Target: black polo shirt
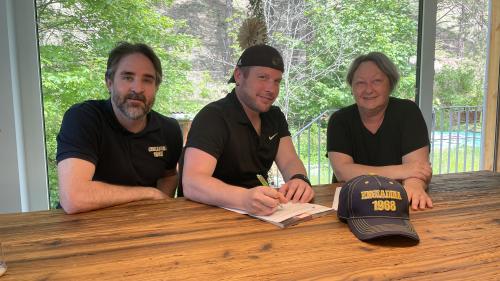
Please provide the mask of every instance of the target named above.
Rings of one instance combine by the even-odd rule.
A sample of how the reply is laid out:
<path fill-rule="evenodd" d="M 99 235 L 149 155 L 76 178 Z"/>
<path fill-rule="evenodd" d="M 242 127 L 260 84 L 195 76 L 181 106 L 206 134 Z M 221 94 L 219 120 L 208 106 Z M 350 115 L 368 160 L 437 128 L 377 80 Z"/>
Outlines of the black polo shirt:
<path fill-rule="evenodd" d="M 188 136 L 186 146 L 196 148 L 208 153 L 218 160 L 212 176 L 228 184 L 250 188 L 261 185 L 257 179 L 255 174 L 261 174 L 266 177 L 277 154 L 280 138 L 290 135 L 287 122 L 284 115 L 278 107 L 272 106 L 269 111 L 260 114 L 261 122 L 261 136 L 257 134 L 233 90 L 226 97 L 205 106 L 194 118 Z M 183 159 L 180 163 L 181 179 L 182 173 Z M 182 196 L 182 188 L 177 193 Z"/>
<path fill-rule="evenodd" d="M 93 180 L 119 185 L 156 187 L 157 180 L 165 175 L 166 170 L 175 169 L 182 149 L 182 135 L 179 124 L 175 119 L 166 117 L 154 111 L 150 112 L 147 116 L 147 126 L 140 133 L 132 133 L 122 127 L 114 115 L 110 100 L 91 100 L 73 106 L 65 113 L 57 140 L 57 162 L 70 158 L 79 158 L 93 163 L 96 167 Z"/>
<path fill-rule="evenodd" d="M 418 149 L 429 145 L 429 137 L 425 121 L 419 108 L 413 101 L 390 97 L 388 106 L 385 113 L 384 119 L 380 127 L 376 133 L 372 134 L 362 123 L 358 108 L 356 104 L 344 108 L 334 113 L 331 117 L 328 124 L 327 139 L 327 150 L 330 151 L 340 152 L 351 156 L 356 164 L 375 166 L 397 165 L 402 164 L 402 157 L 405 155 Z"/>

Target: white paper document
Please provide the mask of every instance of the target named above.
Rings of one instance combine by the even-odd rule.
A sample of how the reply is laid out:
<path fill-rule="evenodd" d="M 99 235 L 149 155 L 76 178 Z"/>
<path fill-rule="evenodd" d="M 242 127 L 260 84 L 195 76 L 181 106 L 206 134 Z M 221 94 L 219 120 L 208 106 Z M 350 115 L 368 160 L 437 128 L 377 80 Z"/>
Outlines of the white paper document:
<path fill-rule="evenodd" d="M 330 210 L 332 209 L 321 205 L 306 203 L 295 203 L 289 202 L 285 204 L 271 215 L 267 216 L 254 216 L 267 221 L 277 222 L 281 222 L 291 217 L 301 215 L 306 213 L 311 215 L 314 214 Z"/>
<path fill-rule="evenodd" d="M 321 205 L 308 203 L 297 203 L 289 202 L 280 206 L 272 215 L 265 216 L 261 216 L 253 215 L 241 210 L 228 208 L 223 208 L 225 209 L 242 214 L 247 214 L 256 218 L 272 223 L 281 227 L 285 227 L 300 222 L 304 217 L 304 221 L 308 216 L 311 220 L 316 214 L 325 214 L 334 209 L 327 207 Z M 287 220 L 290 220 L 290 224 L 286 223 Z"/>
<path fill-rule="evenodd" d="M 336 188 L 333 202 L 332 207 L 336 212 L 338 210 L 339 198 L 340 192 L 342 188 L 342 186 L 340 186 Z"/>

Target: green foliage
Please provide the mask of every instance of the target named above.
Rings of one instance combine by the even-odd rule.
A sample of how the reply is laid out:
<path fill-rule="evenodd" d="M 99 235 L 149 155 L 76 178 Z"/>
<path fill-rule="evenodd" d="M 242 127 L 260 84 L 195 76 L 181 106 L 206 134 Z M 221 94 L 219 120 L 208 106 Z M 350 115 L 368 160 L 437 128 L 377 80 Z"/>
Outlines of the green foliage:
<path fill-rule="evenodd" d="M 356 56 L 373 51 L 381 51 L 388 55 L 398 66 L 401 73 L 401 82 L 393 95 L 413 99 L 415 94 L 415 66 L 410 63 L 410 58 L 416 57 L 417 24 L 416 15 L 418 10 L 412 1 L 386 0 L 380 1 L 341 1 L 336 3 L 321 1 L 307 1 L 308 5 L 304 13 L 315 35 L 294 46 L 303 50 L 306 60 L 306 66 L 296 68 L 290 75 L 289 82 L 293 91 L 294 98 L 290 105 L 290 116 L 289 121 L 295 126 L 300 126 L 325 110 L 343 107 L 353 102 L 349 87 L 345 81 L 346 72 L 351 62 Z M 288 45 L 292 39 L 288 38 L 279 38 L 280 44 Z M 325 71 L 325 75 L 318 75 L 319 71 Z M 304 80 L 311 77 L 318 79 Z"/>
<path fill-rule="evenodd" d="M 186 22 L 165 16 L 165 12 L 174 0 L 37 0 L 37 15 L 40 43 L 40 54 L 51 201 L 52 207 L 57 200 L 57 176 L 55 166 L 56 140 L 63 114 L 70 105 L 89 99 L 109 98 L 103 82 L 108 52 L 120 41 L 143 42 L 153 47 L 162 61 L 164 80 L 157 95 L 155 110 L 167 115 L 173 112 L 180 112 L 193 115 L 217 93 L 212 88 L 232 87 L 223 81 L 214 81 L 208 72 L 196 71 L 197 77 L 190 77 L 192 68 L 188 58 L 192 57 L 192 50 L 200 45 L 200 41 L 182 32 L 188 28 Z M 381 51 L 388 55 L 400 69 L 401 80 L 393 95 L 413 100 L 415 93 L 415 65 L 409 61 L 416 57 L 418 0 L 339 0 L 270 1 L 250 0 L 249 11 L 233 11 L 227 20 L 230 49 L 234 50 L 235 57 L 223 63 L 233 65 L 241 53 L 236 39 L 242 19 L 250 15 L 255 15 L 264 19 L 268 25 L 270 44 L 281 50 L 287 63 L 278 103 L 287 113 L 291 131 L 296 131 L 323 111 L 343 107 L 354 102 L 349 87 L 344 80 L 351 61 L 357 56 L 372 51 Z M 458 67 L 445 67 L 436 73 L 435 96 L 435 105 L 443 107 L 456 104 L 467 105 L 481 104 L 483 82 L 481 66 L 467 65 Z M 327 158 L 320 156 L 321 176 L 321 183 L 329 177 Z M 484 49 L 469 42 L 466 46 L 475 48 L 474 58 L 484 57 Z M 324 138 L 326 125 L 322 122 L 321 128 L 311 128 L 313 136 L 319 132 Z M 314 139 L 310 144 L 313 152 L 325 146 Z M 303 150 L 299 153 L 302 160 L 307 163 L 309 155 Z M 482 9 L 485 5 L 471 5 L 469 10 L 473 12 L 476 6 Z M 472 20 L 473 14 L 466 14 L 465 20 Z M 465 40 L 468 34 L 455 34 Z M 457 1 L 445 0 L 438 3 L 449 3 Z M 477 37 L 485 32 L 474 31 Z M 443 51 L 446 57 L 451 54 Z M 287 25 L 294 27 L 286 30 Z M 470 3 L 474 0 L 463 0 Z"/>
<path fill-rule="evenodd" d="M 57 178 L 55 157 L 56 149 L 56 138 L 64 112 L 73 104 L 90 99 L 104 99 L 109 97 L 104 82 L 104 76 L 108 53 L 119 41 L 142 42 L 150 45 L 161 59 L 164 76 L 163 82 L 157 94 L 155 110 L 167 115 L 172 112 L 181 111 L 185 108 L 197 108 L 199 104 L 185 100 L 185 94 L 193 92 L 194 87 L 187 76 L 191 67 L 188 59 L 191 49 L 198 43 L 195 39 L 178 31 L 186 24 L 165 16 L 158 11 L 166 8 L 173 1 L 145 0 L 109 0 L 105 1 L 83 0 L 62 0 L 58 1 L 38 0 L 37 5 L 40 46 L 40 54 L 44 108 L 50 196 L 51 206 L 54 207 L 57 200 Z"/>
<path fill-rule="evenodd" d="M 434 99 L 434 105 L 439 107 L 456 105 L 469 106 L 475 106 L 482 103 L 483 95 L 483 90 L 482 86 L 484 81 L 484 77 L 476 74 L 482 72 L 471 64 L 462 64 L 458 67 L 444 66 L 435 76 Z"/>

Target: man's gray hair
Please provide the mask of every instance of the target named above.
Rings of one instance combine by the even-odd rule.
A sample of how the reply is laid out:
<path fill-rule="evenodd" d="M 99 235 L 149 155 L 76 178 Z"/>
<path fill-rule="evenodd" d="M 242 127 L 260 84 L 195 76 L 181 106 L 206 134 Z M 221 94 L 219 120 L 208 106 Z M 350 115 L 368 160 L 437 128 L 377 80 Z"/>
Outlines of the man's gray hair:
<path fill-rule="evenodd" d="M 352 89 L 352 83 L 354 74 L 360 65 L 364 62 L 370 61 L 376 64 L 379 69 L 388 77 L 390 85 L 390 91 L 392 92 L 396 86 L 400 79 L 400 75 L 398 69 L 394 63 L 384 54 L 380 52 L 371 52 L 367 54 L 359 56 L 352 62 L 348 71 L 346 79 L 348 83 Z"/>

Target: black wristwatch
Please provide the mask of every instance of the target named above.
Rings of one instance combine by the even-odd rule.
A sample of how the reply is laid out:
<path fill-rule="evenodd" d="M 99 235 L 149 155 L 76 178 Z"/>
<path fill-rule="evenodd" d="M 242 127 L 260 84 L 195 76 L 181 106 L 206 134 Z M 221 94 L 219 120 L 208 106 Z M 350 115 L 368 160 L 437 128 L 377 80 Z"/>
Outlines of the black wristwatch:
<path fill-rule="evenodd" d="M 310 181 L 306 175 L 302 174 L 296 174 L 292 176 L 291 175 L 290 180 L 295 179 L 300 179 L 307 183 L 310 186 L 312 186 Z"/>

